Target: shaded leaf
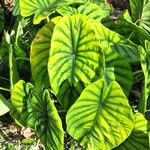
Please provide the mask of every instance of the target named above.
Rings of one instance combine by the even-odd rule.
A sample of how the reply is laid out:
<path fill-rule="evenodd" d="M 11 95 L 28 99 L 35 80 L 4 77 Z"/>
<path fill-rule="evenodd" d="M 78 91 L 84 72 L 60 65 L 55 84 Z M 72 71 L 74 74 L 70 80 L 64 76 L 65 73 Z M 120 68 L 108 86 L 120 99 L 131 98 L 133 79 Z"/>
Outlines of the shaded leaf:
<path fill-rule="evenodd" d="M 51 99 L 48 90 L 45 90 L 43 94 L 43 95 L 38 94 L 34 96 L 33 95 L 32 102 L 33 114 L 35 118 L 35 128 L 38 135 L 44 145 L 46 149 L 51 150 L 57 149 L 62 150 L 63 150 L 64 133 L 63 130 L 61 120 L 54 105 L 54 103 Z"/>

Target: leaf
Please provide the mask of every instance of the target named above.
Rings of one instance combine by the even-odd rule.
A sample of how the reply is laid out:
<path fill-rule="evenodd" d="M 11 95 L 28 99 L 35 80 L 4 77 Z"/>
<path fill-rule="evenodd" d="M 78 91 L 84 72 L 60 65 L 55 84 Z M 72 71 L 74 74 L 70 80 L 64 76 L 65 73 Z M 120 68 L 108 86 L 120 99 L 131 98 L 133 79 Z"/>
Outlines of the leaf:
<path fill-rule="evenodd" d="M 130 0 L 131 13 L 132 15 L 131 14 L 132 19 L 134 22 L 139 19 L 142 13 L 143 6 L 144 0 Z"/>
<path fill-rule="evenodd" d="M 42 97 L 42 95 L 37 95 L 33 96 L 32 101 L 33 114 L 35 118 L 36 131 L 41 141 L 44 145 L 46 149 L 51 150 L 57 149 L 62 150 L 63 150 L 64 134 L 62 126 L 61 120 L 54 105 L 54 103 L 51 99 L 48 90 L 45 90 Z"/>
<path fill-rule="evenodd" d="M 31 45 L 30 59 L 31 65 L 32 76 L 35 82 L 36 87 L 39 88 L 49 87 L 49 80 L 47 67 L 49 56 L 50 47 L 51 39 L 53 31 L 54 25 L 52 22 L 49 22 L 40 29 L 37 33 Z"/>
<path fill-rule="evenodd" d="M 25 81 L 21 80 L 17 82 L 14 86 L 11 93 L 11 100 L 12 104 L 16 110 L 12 110 L 12 115 L 13 113 L 14 118 L 18 119 L 19 117 L 20 116 L 23 122 L 19 122 L 22 123 L 23 125 L 27 124 L 31 124 L 32 125 L 34 124 L 33 121 L 31 107 L 31 97 L 33 92 L 34 86 L 29 83 L 26 84 Z"/>
<path fill-rule="evenodd" d="M 144 114 L 147 108 L 148 103 L 148 99 L 150 95 L 150 43 L 149 41 L 145 41 L 145 49 L 141 47 L 138 49 L 140 49 L 141 57 L 141 64 L 144 75 L 145 80 L 143 90 L 142 97 L 140 101 L 138 110 L 142 113 Z"/>
<path fill-rule="evenodd" d="M 139 61 L 140 57 L 139 59 L 139 54 L 137 45 L 136 45 L 129 40 L 115 32 L 110 30 L 100 23 L 99 23 L 92 21 L 91 24 L 93 25 L 93 29 L 95 32 L 100 41 L 101 45 L 101 47 L 105 48 L 107 47 L 111 47 L 109 48 L 113 49 L 111 50 L 116 52 L 123 56 L 127 56 L 125 57 L 127 58 L 129 62 L 135 62 Z"/>
<path fill-rule="evenodd" d="M 59 8 L 57 10 L 60 14 L 64 16 L 64 15 L 69 14 L 71 15 L 76 14 L 83 14 L 88 16 L 98 21 L 101 21 L 102 18 L 104 18 L 110 14 L 108 13 L 103 9 L 97 5 L 93 3 L 88 3 L 84 5 L 82 5 L 77 9 L 74 8 L 70 6 L 67 6 Z"/>
<path fill-rule="evenodd" d="M 115 22 L 109 18 L 108 17 L 102 20 L 103 24 L 110 29 L 120 34 L 138 45 L 140 45 L 144 46 L 145 44 L 145 40 L 150 40 L 150 37 L 148 32 L 139 26 L 134 23 L 130 22 L 129 21 L 125 19 L 125 14 L 121 16 L 117 19 L 117 21 Z"/>
<path fill-rule="evenodd" d="M 149 150 L 150 146 L 148 135 L 148 133 L 150 129 L 150 123 L 148 123 L 148 122 L 141 113 L 136 113 L 134 116 L 134 126 L 133 131 L 132 131 L 130 136 L 120 145 L 116 148 L 114 149 L 117 150 Z"/>
<path fill-rule="evenodd" d="M 88 21 L 89 18 L 81 15 L 79 14 L 75 14 L 77 15 L 63 17 L 55 27 L 51 43 L 50 55 L 49 59 L 48 68 L 51 86 L 55 94 L 57 94 L 63 81 L 68 80 L 71 86 L 76 86 L 79 81 L 83 82 L 86 85 L 90 84 L 91 80 L 95 75 L 95 69 L 99 67 L 102 62 L 102 53 L 100 48 L 98 38 L 97 40 L 93 31 L 90 27 L 90 25 Z M 68 90 L 67 88 L 66 91 Z"/>
<path fill-rule="evenodd" d="M 131 108 L 128 103 L 128 101 L 121 88 L 118 84 L 118 83 L 114 81 L 108 86 L 107 86 L 103 80 L 102 78 L 86 87 L 76 102 L 72 106 L 69 110 L 66 117 L 67 126 L 67 130 L 70 135 L 75 139 L 79 141 L 80 145 L 85 149 L 96 150 L 106 150 L 111 149 L 117 146 L 127 138 L 130 134 L 132 130 L 133 126 L 133 116 Z"/>
<path fill-rule="evenodd" d="M 18 72 L 16 63 L 14 55 L 14 51 L 13 47 L 11 43 L 11 34 L 10 36 L 8 32 L 5 32 L 5 38 L 7 39 L 5 39 L 7 43 L 8 47 L 9 55 L 9 69 L 10 83 L 10 87 L 11 91 L 14 85 L 19 79 L 19 73 Z"/>
<path fill-rule="evenodd" d="M 51 1 L 49 0 L 41 0 L 43 1 L 35 0 L 22 0 L 20 1 L 21 15 L 25 17 L 32 15 L 33 14 L 34 14 L 33 23 L 35 24 L 39 24 L 41 21 L 42 20 L 46 18 L 51 14 L 55 12 L 56 8 L 60 7 L 74 3 L 74 1 L 72 0 L 58 0 L 60 1 L 56 0 Z M 80 3 L 81 1 L 82 0 L 77 0 L 76 3 L 79 1 Z"/>
<path fill-rule="evenodd" d="M 144 5 L 141 17 L 139 23 L 139 25 L 145 29 L 150 33 L 150 0 L 148 3 Z"/>
<path fill-rule="evenodd" d="M 0 33 L 4 27 L 4 11 L 0 5 Z"/>
<path fill-rule="evenodd" d="M 8 106 L 6 104 L 7 100 L 0 94 L 0 116 L 1 116 L 9 112 L 10 110 Z"/>
<path fill-rule="evenodd" d="M 67 111 L 70 107 L 77 99 L 78 98 L 85 87 L 83 83 L 82 82 L 78 82 L 76 86 L 74 85 L 70 85 L 69 81 L 67 80 L 65 81 L 61 84 L 60 89 L 57 95 L 56 94 L 57 98 L 66 112 L 67 112 Z"/>
<path fill-rule="evenodd" d="M 20 13 L 20 11 L 19 0 L 14 0 L 13 10 L 13 14 L 14 16 L 18 16 Z"/>
<path fill-rule="evenodd" d="M 128 96 L 131 90 L 133 82 L 133 77 L 131 68 L 126 58 L 122 56 L 119 55 L 108 48 L 106 49 L 104 49 L 106 65 L 105 72 L 105 79 L 107 83 L 110 83 L 111 81 L 115 81 L 119 84 L 126 95 L 127 96 Z"/>

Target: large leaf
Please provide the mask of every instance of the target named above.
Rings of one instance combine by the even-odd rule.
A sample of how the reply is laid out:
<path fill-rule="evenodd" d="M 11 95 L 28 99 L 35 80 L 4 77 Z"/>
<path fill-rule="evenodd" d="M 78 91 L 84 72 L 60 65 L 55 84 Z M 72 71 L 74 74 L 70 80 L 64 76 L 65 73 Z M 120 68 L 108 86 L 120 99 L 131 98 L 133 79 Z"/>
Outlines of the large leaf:
<path fill-rule="evenodd" d="M 10 111 L 9 107 L 6 105 L 7 101 L 0 93 L 0 116 L 4 115 L 5 114 Z"/>
<path fill-rule="evenodd" d="M 106 44 L 100 45 L 102 46 L 100 47 L 108 47 L 108 46 L 114 51 L 122 55 L 122 56 L 126 56 L 126 58 L 127 58 L 129 62 L 136 62 L 140 60 L 139 55 L 138 49 L 137 45 L 136 45 L 129 40 L 119 34 L 115 32 L 110 30 L 100 23 L 99 23 L 92 21 L 91 24 L 93 25 L 93 29 L 95 32 L 101 43 L 102 43 L 102 42 Z"/>
<path fill-rule="evenodd" d="M 149 31 L 150 34 L 150 0 L 148 3 L 144 5 L 142 13 L 139 24 L 141 25 L 139 26 L 141 26 L 148 31 Z"/>
<path fill-rule="evenodd" d="M 73 8 L 75 7 L 68 6 L 62 7 L 56 10 L 60 13 L 60 14 L 64 16 L 64 15 L 69 14 L 71 15 L 79 13 L 80 14 L 88 15 L 90 17 L 98 21 L 101 21 L 102 18 L 104 18 L 110 14 L 108 13 L 102 8 L 95 4 L 91 3 L 86 3 L 88 4 L 82 5 L 77 9 Z"/>
<path fill-rule="evenodd" d="M 128 101 L 126 97 L 122 91 L 121 87 L 114 80 L 108 87 L 102 79 L 101 79 L 86 87 L 84 91 L 83 91 L 78 99 L 75 103 L 70 109 L 67 114 L 66 120 L 67 124 L 67 130 L 68 132 L 73 138 L 78 140 L 81 145 L 84 149 L 95 150 L 108 150 L 117 146 L 127 138 L 130 134 L 132 130 L 133 126 L 133 116 L 131 108 L 128 103 Z"/>
<path fill-rule="evenodd" d="M 113 51 L 108 48 L 103 50 L 105 55 L 106 68 L 105 69 L 105 81 L 106 79 L 107 83 L 110 83 L 112 81 L 117 81 L 123 90 L 127 97 L 129 93 L 130 93 L 133 81 L 133 77 L 131 68 L 126 58 L 117 54 L 117 53 Z"/>
<path fill-rule="evenodd" d="M 129 22 L 129 21 L 125 19 L 125 15 L 126 13 L 124 14 L 118 18 L 116 22 L 115 22 L 109 18 L 107 16 L 107 18 L 102 20 L 103 24 L 110 29 L 120 34 L 128 39 L 129 39 L 138 45 L 140 45 L 144 46 L 145 44 L 145 40 L 150 40 L 150 36 L 149 36 L 148 32 L 141 27 L 135 24 L 136 23 Z"/>
<path fill-rule="evenodd" d="M 50 86 L 49 85 L 49 80 L 47 67 L 49 55 L 51 39 L 53 31 L 54 25 L 52 22 L 49 22 L 40 29 L 37 33 L 33 41 L 31 46 L 30 59 L 31 64 L 32 76 L 35 82 L 35 84 L 38 88 L 42 88 Z"/>
<path fill-rule="evenodd" d="M 18 119 L 20 115 L 20 117 L 22 119 L 19 119 L 24 121 L 19 123 L 22 123 L 24 125 L 29 124 L 30 126 L 30 123 L 34 120 L 32 120 L 31 103 L 31 98 L 33 91 L 34 87 L 29 83 L 26 84 L 23 80 L 21 80 L 17 82 L 14 86 L 11 93 L 11 100 L 12 104 L 16 110 L 12 110 L 13 116 L 17 118 L 14 119 Z M 33 126 L 33 123 L 32 124 Z"/>
<path fill-rule="evenodd" d="M 147 120 L 146 120 L 142 114 L 138 113 L 137 112 L 134 116 L 134 126 L 133 131 L 132 131 L 130 136 L 120 145 L 116 148 L 114 149 L 117 150 L 148 150 L 150 149 L 150 145 L 148 135 L 149 130 L 150 132 L 150 122 L 149 124 Z"/>
<path fill-rule="evenodd" d="M 150 42 L 148 41 L 146 41 L 145 44 L 145 49 L 141 47 L 140 46 L 141 58 L 141 64 L 143 71 L 145 80 L 143 90 L 142 96 L 141 100 L 139 104 L 139 110 L 141 113 L 145 113 L 145 112 L 147 108 L 148 103 L 148 99 L 150 95 Z"/>
<path fill-rule="evenodd" d="M 35 125 L 36 131 L 39 137 L 47 150 L 63 150 L 64 133 L 63 130 L 61 120 L 54 105 L 54 103 L 51 99 L 48 90 L 45 90 L 42 96 L 41 94 L 35 95 L 32 99 L 33 116 L 36 118 Z"/>
<path fill-rule="evenodd" d="M 37 0 L 21 0 L 20 3 L 21 11 L 21 15 L 26 17 L 27 16 L 31 16 L 29 15 L 35 14 L 34 16 L 33 23 L 36 24 L 40 23 L 41 21 L 42 20 L 46 18 L 51 14 L 54 13 L 57 7 L 61 7 L 65 5 L 68 5 L 75 2 L 72 0 L 44 0 L 41 1 Z M 78 0 L 76 2 L 80 1 L 82 0 Z"/>
<path fill-rule="evenodd" d="M 102 61 L 102 53 L 100 48 L 98 38 L 97 40 L 93 31 L 90 27 L 90 25 L 88 21 L 89 18 L 81 15 L 79 14 L 75 14 L 77 15 L 63 17 L 55 27 L 52 39 L 51 44 L 50 56 L 48 66 L 50 81 L 53 90 L 56 95 L 60 89 L 59 88 L 63 81 L 68 80 L 71 86 L 73 85 L 76 86 L 78 82 L 78 81 L 82 81 L 85 85 L 90 84 L 91 80 L 95 75 L 95 71 L 100 65 Z M 66 91 L 68 90 L 67 88 Z"/>

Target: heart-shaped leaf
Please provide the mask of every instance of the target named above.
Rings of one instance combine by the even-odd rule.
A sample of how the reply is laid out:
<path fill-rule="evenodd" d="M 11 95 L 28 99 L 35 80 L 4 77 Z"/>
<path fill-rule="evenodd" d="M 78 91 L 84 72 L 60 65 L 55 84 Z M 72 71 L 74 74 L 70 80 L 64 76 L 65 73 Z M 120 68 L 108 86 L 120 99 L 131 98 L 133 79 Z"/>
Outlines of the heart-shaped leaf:
<path fill-rule="evenodd" d="M 51 14 L 54 13 L 57 7 L 60 7 L 74 3 L 74 1 L 72 0 L 41 0 L 43 1 L 35 0 L 22 0 L 20 1 L 21 15 L 25 17 L 34 14 L 33 23 L 36 24 L 40 23 L 41 21 L 42 20 L 46 18 Z M 76 2 L 81 2 L 81 0 L 77 0 Z"/>
<path fill-rule="evenodd" d="M 58 150 L 63 150 L 64 133 L 63 130 L 61 120 L 56 109 L 54 105 L 54 103 L 51 99 L 48 90 L 45 90 L 43 94 L 43 95 L 38 94 L 33 96 L 32 101 L 33 115 L 35 118 L 35 128 L 38 135 L 44 145 L 46 149 L 51 150 L 55 150 L 60 149 Z"/>
<path fill-rule="evenodd" d="M 101 65 L 103 60 L 102 57 L 103 56 L 99 45 L 99 41 L 95 36 L 95 35 L 93 31 L 90 27 L 90 25 L 88 21 L 90 17 L 83 16 L 79 14 L 75 14 L 77 15 L 70 16 L 66 16 L 61 19 L 55 27 L 51 43 L 50 56 L 48 66 L 51 87 L 56 95 L 60 89 L 61 84 L 66 80 L 68 80 L 70 85 L 75 87 L 79 81 L 83 82 L 85 85 L 90 84 L 91 80 L 95 75 L 95 70 Z M 69 90 L 67 89 L 62 89 L 67 91 Z"/>
<path fill-rule="evenodd" d="M 131 90 L 132 85 L 133 81 L 133 77 L 131 68 L 126 58 L 122 56 L 118 55 L 119 54 L 113 51 L 108 48 L 103 50 L 105 54 L 105 61 L 106 65 L 105 72 L 105 81 L 106 79 L 107 83 L 110 83 L 112 81 L 117 81 L 123 90 L 126 95 L 127 96 L 128 96 Z"/>
<path fill-rule="evenodd" d="M 111 29 L 106 28 L 103 24 L 92 21 L 91 24 L 93 25 L 93 29 L 95 32 L 101 43 L 101 47 L 105 47 L 103 48 L 109 47 L 114 51 L 122 55 L 122 56 L 126 56 L 126 58 L 127 58 L 129 62 L 136 62 L 140 60 L 139 55 L 138 49 L 137 45 L 136 45 L 129 40 L 115 32 L 110 30 Z M 102 46 L 102 41 L 105 44 L 103 45 Z"/>
<path fill-rule="evenodd" d="M 134 126 L 133 131 L 132 131 L 130 136 L 120 145 L 116 148 L 114 149 L 117 150 L 149 150 L 150 146 L 149 138 L 148 137 L 148 133 L 150 130 L 150 123 L 148 123 L 148 122 L 141 113 L 136 113 L 134 116 Z"/>
<path fill-rule="evenodd" d="M 33 122 L 31 106 L 31 97 L 34 89 L 33 85 L 32 85 L 29 83 L 26 84 L 25 81 L 21 80 L 17 82 L 14 86 L 11 93 L 11 100 L 13 107 L 14 105 L 15 110 L 12 110 L 12 113 L 15 119 L 18 119 L 22 121 L 20 123 L 24 125 L 28 124 L 32 126 L 33 128 Z"/>
<path fill-rule="evenodd" d="M 127 138 L 130 134 L 133 128 L 133 116 L 131 108 L 128 103 L 128 101 L 121 88 L 118 84 L 118 83 L 114 81 L 108 86 L 106 84 L 103 80 L 102 78 L 86 87 L 84 91 L 83 91 L 78 99 L 72 106 L 68 112 L 66 118 L 67 126 L 67 130 L 70 135 L 75 139 L 79 141 L 80 145 L 85 149 L 96 150 L 106 150 L 111 149 L 117 146 Z"/>
<path fill-rule="evenodd" d="M 104 18 L 109 15 L 104 9 L 93 3 L 88 3 L 84 5 L 82 5 L 77 9 L 73 8 L 75 7 L 68 6 L 62 7 L 56 10 L 60 13 L 60 14 L 64 16 L 64 15 L 69 14 L 71 15 L 79 13 L 79 14 L 83 14 L 88 16 L 98 21 L 101 21 L 102 18 Z"/>
<path fill-rule="evenodd" d="M 52 22 L 49 22 L 40 29 L 37 33 L 33 41 L 31 46 L 30 59 L 31 64 L 32 76 L 35 82 L 36 87 L 39 88 L 49 87 L 49 80 L 47 67 L 49 55 L 51 39 L 53 31 L 54 25 Z"/>

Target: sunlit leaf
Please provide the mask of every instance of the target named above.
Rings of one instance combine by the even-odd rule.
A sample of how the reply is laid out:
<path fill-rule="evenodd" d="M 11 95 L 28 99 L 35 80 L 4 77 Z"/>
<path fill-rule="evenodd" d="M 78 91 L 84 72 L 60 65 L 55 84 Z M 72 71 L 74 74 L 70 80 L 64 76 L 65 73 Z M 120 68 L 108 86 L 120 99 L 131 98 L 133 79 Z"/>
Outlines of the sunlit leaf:
<path fill-rule="evenodd" d="M 72 0 L 44 0 L 41 1 L 37 0 L 21 0 L 20 3 L 21 11 L 21 15 L 25 17 L 34 14 L 33 23 L 36 24 L 40 23 L 41 21 L 42 20 L 46 18 L 51 14 L 55 12 L 56 8 L 60 7 L 74 3 L 74 1 Z M 77 0 L 76 3 L 79 2 L 81 2 L 81 0 Z"/>
<path fill-rule="evenodd" d="M 131 108 L 128 103 L 128 101 L 121 88 L 118 84 L 118 83 L 114 81 L 108 86 L 107 87 L 106 83 L 101 79 L 86 87 L 84 91 L 83 91 L 78 99 L 72 106 L 69 110 L 67 114 L 66 120 L 67 124 L 67 130 L 70 135 L 75 139 L 79 141 L 80 145 L 85 149 L 92 150 L 106 150 L 111 149 L 117 146 L 123 142 L 130 134 L 133 128 L 133 116 Z"/>
<path fill-rule="evenodd" d="M 4 115 L 5 114 L 10 111 L 9 107 L 6 105 L 7 101 L 0 93 L 0 116 Z"/>
<path fill-rule="evenodd" d="M 49 87 L 49 80 L 47 67 L 49 55 L 51 39 L 53 31 L 54 25 L 52 22 L 49 22 L 40 29 L 37 33 L 33 41 L 31 46 L 30 59 L 31 64 L 32 76 L 35 82 L 35 85 L 39 88 Z"/>
<path fill-rule="evenodd" d="M 93 3 L 88 3 L 83 5 L 82 5 L 77 9 L 73 8 L 75 7 L 68 6 L 62 7 L 56 10 L 60 13 L 60 14 L 64 16 L 64 15 L 68 14 L 70 15 L 77 14 L 77 13 L 86 15 L 98 21 L 101 21 L 102 18 L 104 18 L 110 14 L 108 13 L 104 10 L 104 9 L 97 5 Z"/>
<path fill-rule="evenodd" d="M 12 104 L 16 110 L 17 111 L 13 110 L 12 109 L 13 116 L 17 118 L 20 116 L 22 119 L 24 121 L 20 123 L 23 123 L 23 125 L 27 124 L 31 124 L 33 125 L 31 105 L 31 97 L 33 92 L 34 86 L 29 83 L 26 84 L 25 81 L 21 80 L 17 82 L 14 86 L 11 93 L 11 100 Z"/>
<path fill-rule="evenodd" d="M 119 34 L 115 32 L 110 30 L 100 23 L 99 23 L 92 21 L 91 24 L 93 25 L 93 29 L 95 32 L 101 43 L 102 48 L 103 47 L 109 47 L 114 51 L 122 55 L 122 56 L 126 56 L 126 58 L 127 58 L 129 62 L 135 62 L 139 61 L 140 57 L 139 59 L 139 54 L 137 45 L 136 45 L 129 40 Z M 103 42 L 104 44 L 103 46 L 102 44 Z"/>
<path fill-rule="evenodd" d="M 99 40 L 96 38 L 94 33 L 90 26 L 89 21 L 88 23 L 89 18 L 85 16 L 79 15 L 81 14 L 75 14 L 77 15 L 70 16 L 66 16 L 61 19 L 55 27 L 51 43 L 50 55 L 49 59 L 48 68 L 51 86 L 55 94 L 59 92 L 61 84 L 66 80 L 68 80 L 71 87 L 76 87 L 78 82 L 80 81 L 84 83 L 84 85 L 88 85 L 91 81 L 94 76 L 95 76 L 95 72 L 96 68 L 100 67 L 103 62 L 101 49 L 99 45 Z M 68 91 L 67 87 L 66 89 L 62 89 L 66 91 Z"/>
<path fill-rule="evenodd" d="M 134 126 L 133 130 L 128 138 L 120 145 L 116 148 L 114 149 L 117 150 L 149 150 L 150 146 L 148 135 L 148 133 L 150 130 L 150 123 L 148 123 L 148 122 L 141 113 L 136 113 L 134 116 Z"/>

